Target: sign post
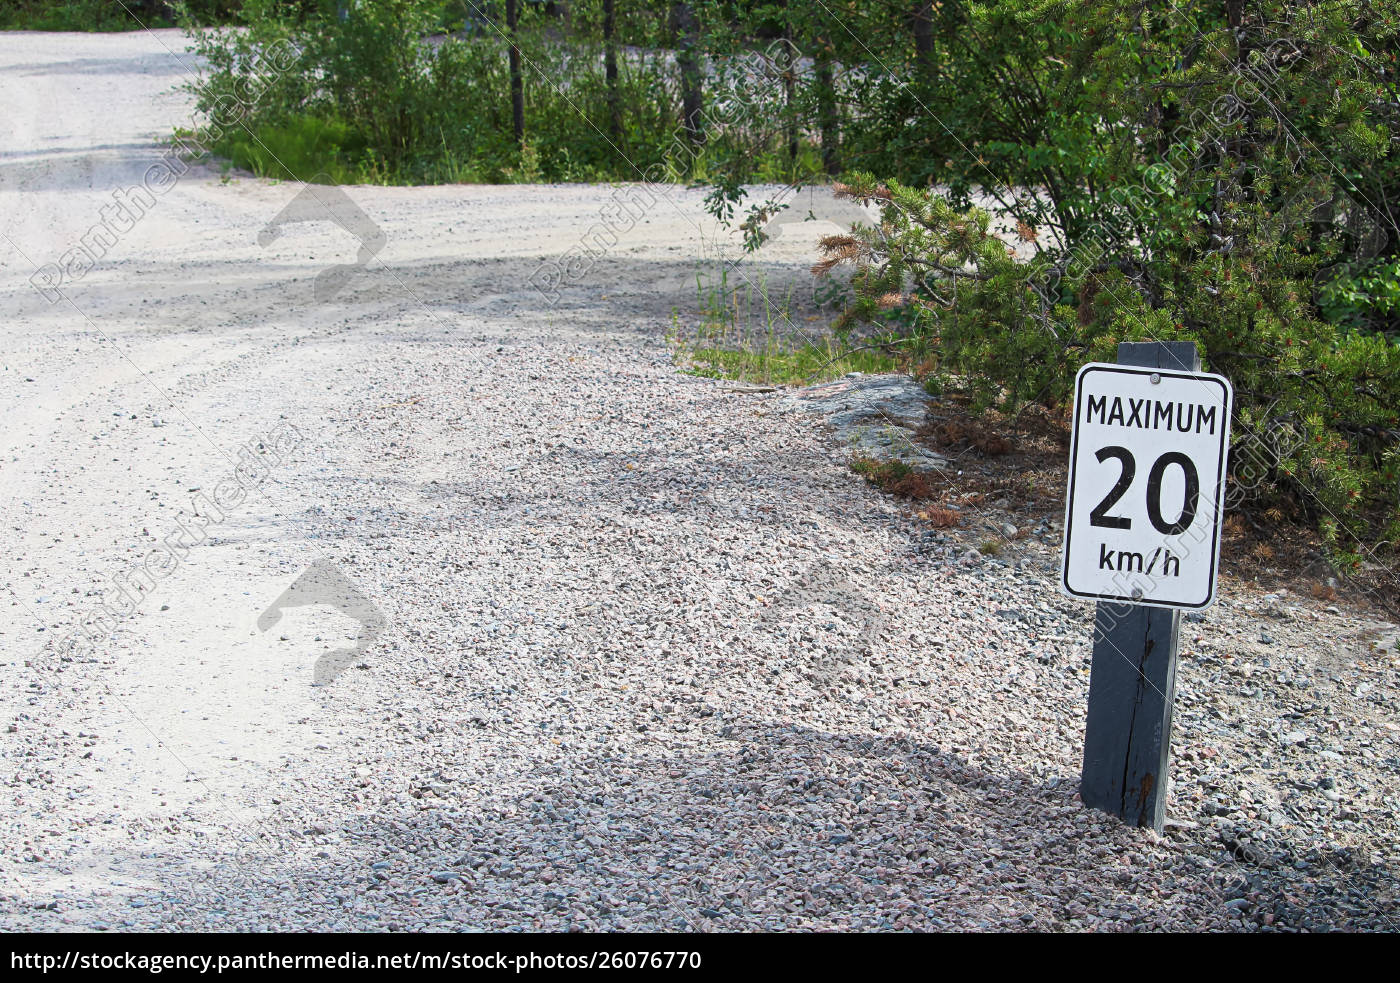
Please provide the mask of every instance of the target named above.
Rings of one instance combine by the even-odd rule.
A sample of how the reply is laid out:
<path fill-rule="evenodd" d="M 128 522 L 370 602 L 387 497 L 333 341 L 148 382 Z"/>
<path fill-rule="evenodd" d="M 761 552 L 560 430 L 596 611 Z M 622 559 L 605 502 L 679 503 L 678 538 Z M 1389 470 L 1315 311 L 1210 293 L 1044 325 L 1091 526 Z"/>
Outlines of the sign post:
<path fill-rule="evenodd" d="M 1121 343 L 1116 364 L 1086 364 L 1076 381 L 1061 586 L 1071 596 L 1097 599 L 1081 792 L 1084 804 L 1119 816 L 1131 824 L 1163 830 L 1180 616 L 1183 609 L 1203 609 L 1214 602 L 1233 392 L 1227 379 L 1200 372 L 1194 343 Z"/>

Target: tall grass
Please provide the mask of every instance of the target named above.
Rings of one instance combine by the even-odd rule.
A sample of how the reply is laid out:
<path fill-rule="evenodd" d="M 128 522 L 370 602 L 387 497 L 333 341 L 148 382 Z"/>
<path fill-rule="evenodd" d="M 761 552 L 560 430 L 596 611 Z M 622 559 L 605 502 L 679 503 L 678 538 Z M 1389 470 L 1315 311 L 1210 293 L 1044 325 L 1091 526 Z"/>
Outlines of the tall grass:
<path fill-rule="evenodd" d="M 875 373 L 896 371 L 909 365 L 911 356 L 892 345 L 893 337 L 854 338 L 831 330 L 821 304 L 800 304 L 795 284 L 774 288 L 766 271 L 760 269 L 748 277 L 732 278 L 722 262 L 712 271 L 696 270 L 696 305 L 699 315 L 693 325 L 676 314 L 668 337 L 677 362 L 690 374 L 758 384 L 805 384 L 835 378 L 851 372 Z"/>

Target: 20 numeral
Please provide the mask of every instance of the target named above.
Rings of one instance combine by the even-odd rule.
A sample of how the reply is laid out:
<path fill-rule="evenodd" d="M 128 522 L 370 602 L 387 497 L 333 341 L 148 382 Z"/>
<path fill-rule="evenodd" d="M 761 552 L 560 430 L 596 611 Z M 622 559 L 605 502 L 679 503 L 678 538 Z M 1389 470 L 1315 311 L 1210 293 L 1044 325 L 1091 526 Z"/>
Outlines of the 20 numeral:
<path fill-rule="evenodd" d="M 1195 520 L 1199 507 L 1200 485 L 1198 472 L 1192 460 L 1182 452 L 1172 451 L 1159 456 L 1149 471 L 1146 493 L 1147 517 L 1158 532 L 1168 535 L 1177 535 L 1188 529 Z M 1123 447 L 1114 445 L 1104 447 L 1096 452 L 1096 459 L 1102 463 L 1111 458 L 1118 459 L 1121 467 L 1119 477 L 1108 493 L 1090 513 L 1090 525 L 1118 529 L 1131 529 L 1131 519 L 1123 516 L 1108 515 L 1108 512 L 1130 489 L 1136 474 L 1136 461 L 1131 451 Z M 1162 482 L 1167 468 L 1173 465 L 1180 467 L 1185 479 L 1183 502 L 1176 520 L 1168 522 L 1162 512 Z"/>

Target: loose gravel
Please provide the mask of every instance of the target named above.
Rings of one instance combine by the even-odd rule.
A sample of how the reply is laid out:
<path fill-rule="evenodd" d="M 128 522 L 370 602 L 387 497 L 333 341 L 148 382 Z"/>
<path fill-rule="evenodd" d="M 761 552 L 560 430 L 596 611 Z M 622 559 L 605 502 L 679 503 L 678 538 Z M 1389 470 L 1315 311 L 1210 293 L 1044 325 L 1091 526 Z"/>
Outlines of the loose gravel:
<path fill-rule="evenodd" d="M 991 556 L 922 522 L 849 471 L 849 450 L 818 417 L 784 399 L 678 373 L 664 340 L 703 241 L 701 194 L 682 190 L 552 307 L 526 283 L 541 256 L 559 256 L 610 193 L 601 187 L 352 189 L 352 196 L 388 233 L 382 261 L 326 305 L 313 302 L 311 278 L 348 248 L 330 232 L 304 226 L 267 251 L 254 238 L 293 190 L 204 172 L 187 178 L 62 308 L 45 305 L 22 280 L 32 268 L 6 253 L 6 439 L 3 478 L 12 616 L 4 629 L 0 926 L 8 930 L 453 930 L 1395 929 L 1400 672 L 1393 627 L 1314 601 L 1232 585 L 1218 607 L 1184 624 L 1168 830 L 1161 837 L 1083 808 L 1076 793 L 1088 676 L 1090 608 L 1054 591 L 1055 515 Z M 0 190 L 9 236 L 38 258 L 91 222 L 106 189 L 138 172 L 153 137 L 179 121 L 177 33 L 88 37 L 0 35 L 0 64 L 27 130 Z M 87 662 L 46 659 L 43 642 L 232 468 L 226 452 L 290 423 L 305 440 Z M 387 630 L 330 685 L 312 686 L 315 658 L 357 636 L 358 625 L 324 606 L 289 609 L 271 631 L 257 618 L 313 561 L 337 568 L 382 611 Z M 58 120 L 44 111 L 69 77 L 87 92 Z M 785 236 L 774 269 L 799 270 L 807 247 Z"/>

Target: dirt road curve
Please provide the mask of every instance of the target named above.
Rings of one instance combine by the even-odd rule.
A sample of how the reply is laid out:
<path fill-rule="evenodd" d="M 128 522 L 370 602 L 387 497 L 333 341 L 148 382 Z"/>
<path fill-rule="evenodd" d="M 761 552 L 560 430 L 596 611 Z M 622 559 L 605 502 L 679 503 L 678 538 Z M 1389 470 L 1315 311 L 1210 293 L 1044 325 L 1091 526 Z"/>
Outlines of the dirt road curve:
<path fill-rule="evenodd" d="M 1240 873 L 1208 831 L 1187 823 L 1160 840 L 1083 811 L 1074 799 L 1084 690 L 1086 610 L 1054 597 L 1045 572 L 930 563 L 919 530 L 851 475 L 827 440 L 766 395 L 676 373 L 664 342 L 674 308 L 690 306 L 708 234 L 697 192 L 677 189 L 553 303 L 528 282 L 542 259 L 563 255 L 609 203 L 607 187 L 348 188 L 348 197 L 299 198 L 301 185 L 162 171 L 160 139 L 188 120 L 188 59 L 178 32 L 90 36 L 0 34 L 0 211 L 5 599 L 0 754 L 0 928 L 868 928 L 1241 925 Z M 1032 651 L 1029 629 L 996 609 L 1042 610 L 1068 627 Z M 287 206 L 336 210 L 337 221 L 275 222 Z M 790 235 L 773 261 L 810 262 L 805 246 Z M 83 272 L 70 252 L 81 245 L 97 260 Z M 363 259 L 361 272 L 324 272 Z"/>

